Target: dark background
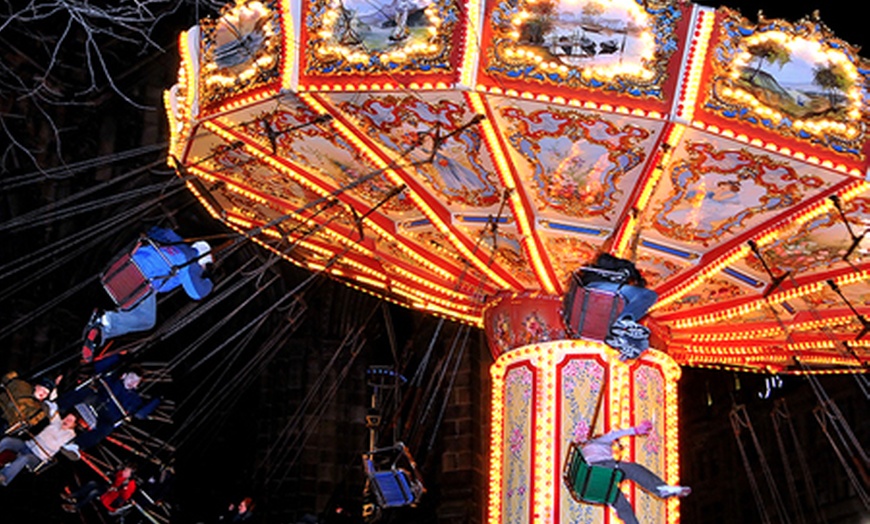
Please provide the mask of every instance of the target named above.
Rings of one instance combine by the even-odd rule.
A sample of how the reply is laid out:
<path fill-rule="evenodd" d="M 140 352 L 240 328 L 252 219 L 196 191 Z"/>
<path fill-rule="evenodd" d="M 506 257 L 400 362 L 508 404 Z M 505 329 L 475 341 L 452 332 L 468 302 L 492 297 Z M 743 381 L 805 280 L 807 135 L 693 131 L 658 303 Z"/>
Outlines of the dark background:
<path fill-rule="evenodd" d="M 271 260 L 265 251 L 238 238 L 207 216 L 161 160 L 167 135 L 161 96 L 176 80 L 178 54 L 173 45 L 178 33 L 215 9 L 183 2 L 154 25 L 150 38 L 161 47 L 128 42 L 104 33 L 96 34 L 114 83 L 97 73 L 96 89 L 91 91 L 82 34 L 60 46 L 47 90 L 33 91 L 63 26 L 56 19 L 18 20 L 0 31 L 3 136 L 22 145 L 0 156 L 0 265 L 0 371 L 15 370 L 27 376 L 65 374 L 62 391 L 88 372 L 76 364 L 82 329 L 93 307 L 109 305 L 94 276 L 149 225 L 173 225 L 184 237 L 209 237 L 222 249 L 216 278 L 224 287 L 248 279 L 234 295 L 205 301 L 213 307 L 200 316 L 181 293 L 161 303 L 159 327 L 179 328 L 171 337 L 159 332 L 120 340 L 115 347 L 126 347 L 150 370 L 146 393 L 164 397 L 172 411 L 173 424 L 143 423 L 140 427 L 178 449 L 156 448 L 154 456 L 164 462 L 174 461 L 177 477 L 170 497 L 174 522 L 211 522 L 229 502 L 253 495 L 262 522 L 291 523 L 310 515 L 335 520 L 337 507 L 358 516 L 363 484 L 359 455 L 368 445 L 364 419 L 372 390 L 365 382 L 365 369 L 370 364 L 398 365 L 410 379 L 420 370 L 420 381 L 403 389 L 401 410 L 387 402 L 382 444 L 398 437 L 410 444 L 429 489 L 419 508 L 384 514 L 387 522 L 481 522 L 485 511 L 489 355 L 481 333 L 471 331 L 456 375 L 448 358 L 466 335 L 461 326 L 388 305 L 337 282 L 320 278 L 281 262 L 257 274 Z M 757 453 L 746 429 L 741 434 L 751 472 L 758 478 L 761 501 L 775 522 L 797 521 L 796 506 L 802 506 L 807 523 L 866 524 L 869 520 L 814 415 L 818 401 L 806 379 L 788 376 L 773 398 L 758 398 L 766 376 L 685 368 L 681 388 L 680 443 L 683 481 L 695 490 L 682 504 L 683 523 L 763 523 L 729 417 L 735 406 L 745 405 L 763 453 Z M 63 487 L 91 477 L 87 466 L 62 460 L 38 476 L 23 473 L 9 488 L 0 488 L 0 522 L 100 522 L 105 518 L 91 509 L 80 516 L 61 513 L 58 494 Z M 791 2 L 730 2 L 753 21 L 759 8 L 768 16 L 795 20 L 817 9 L 838 37 L 858 46 L 864 44 L 866 19 L 858 4 Z M 782 461 L 770 415 L 778 397 L 785 398 L 815 486 L 797 480 L 798 503 L 788 496 L 786 464 L 797 470 L 794 448 Z M 866 449 L 870 437 L 866 398 L 854 376 L 823 376 L 820 381 Z M 786 520 L 774 507 L 768 486 L 776 485 L 793 520 Z M 342 341 L 357 329 L 361 335 L 358 356 Z M 275 342 L 272 337 L 299 312 L 298 326 Z M 290 294 L 297 300 L 283 303 L 260 322 L 257 317 Z M 768 460 L 772 481 L 763 477 L 761 458 Z M 3 4 L 4 19 L 19 6 Z M 138 153 L 124 159 L 116 153 L 133 150 Z M 820 507 L 821 519 L 812 512 L 812 500 Z M 422 367 L 430 345 L 433 359 Z M 112 450 L 120 460 L 131 454 Z"/>

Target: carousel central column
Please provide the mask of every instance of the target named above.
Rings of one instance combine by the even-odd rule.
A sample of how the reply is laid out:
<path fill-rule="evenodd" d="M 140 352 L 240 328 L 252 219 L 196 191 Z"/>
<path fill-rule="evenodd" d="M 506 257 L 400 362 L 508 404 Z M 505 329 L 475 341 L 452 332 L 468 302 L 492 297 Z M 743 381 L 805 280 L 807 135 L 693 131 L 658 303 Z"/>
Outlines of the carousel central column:
<path fill-rule="evenodd" d="M 577 501 L 563 480 L 563 469 L 570 444 L 608 431 L 637 425 L 642 420 L 651 420 L 654 428 L 647 436 L 621 438 L 623 448 L 615 453 L 615 459 L 643 464 L 670 484 L 678 484 L 678 402 L 676 386 L 681 370 L 670 357 L 652 348 L 631 362 L 620 362 L 618 353 L 601 341 L 590 338 L 567 338 L 561 315 L 561 297 L 524 294 L 503 296 L 486 310 L 485 321 L 490 347 L 496 359 L 492 367 L 492 421 L 488 523 L 497 524 L 619 523 L 619 519 L 608 506 Z M 679 505 L 677 498 L 659 499 L 626 480 L 619 486 L 633 506 L 640 523 L 675 523 L 679 521 Z"/>

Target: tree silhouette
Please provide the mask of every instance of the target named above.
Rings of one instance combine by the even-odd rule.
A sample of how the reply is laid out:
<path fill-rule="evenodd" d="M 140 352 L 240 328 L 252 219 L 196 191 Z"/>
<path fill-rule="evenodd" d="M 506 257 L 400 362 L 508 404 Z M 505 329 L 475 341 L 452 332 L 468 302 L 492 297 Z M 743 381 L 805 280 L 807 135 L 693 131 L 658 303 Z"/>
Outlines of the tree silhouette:
<path fill-rule="evenodd" d="M 523 25 L 521 31 L 520 42 L 540 45 L 544 43 L 544 35 L 552 29 L 555 17 L 556 7 L 554 3 L 545 1 L 540 3 L 530 4 L 527 8 L 530 12 L 531 16 Z"/>
<path fill-rule="evenodd" d="M 31 0 L 27 2 L 6 2 L 0 16 L 0 145 L 0 172 L 21 169 L 41 169 L 40 165 L 61 157 L 67 161 L 70 153 L 63 145 L 63 141 L 81 130 L 69 122 L 88 120 L 88 111 L 111 99 L 140 111 L 159 111 L 161 107 L 151 104 L 126 80 L 158 54 L 166 51 L 166 37 L 160 32 L 179 18 L 193 20 L 187 13 L 193 8 L 190 0 L 106 0 L 98 2 L 87 0 Z M 218 11 L 223 2 L 216 0 L 203 0 L 196 4 L 196 11 L 203 17 Z"/>
<path fill-rule="evenodd" d="M 780 69 L 791 60 L 788 48 L 779 42 L 772 40 L 766 40 L 751 45 L 747 47 L 747 52 L 751 54 L 757 61 L 757 65 L 752 75 L 748 80 L 752 83 L 760 71 L 765 61 L 772 65 L 779 63 Z"/>
<path fill-rule="evenodd" d="M 828 63 L 818 66 L 813 70 L 813 82 L 824 90 L 827 94 L 832 108 L 836 106 L 835 95 L 837 91 L 845 92 L 852 87 L 853 83 L 842 66 L 837 64 Z"/>

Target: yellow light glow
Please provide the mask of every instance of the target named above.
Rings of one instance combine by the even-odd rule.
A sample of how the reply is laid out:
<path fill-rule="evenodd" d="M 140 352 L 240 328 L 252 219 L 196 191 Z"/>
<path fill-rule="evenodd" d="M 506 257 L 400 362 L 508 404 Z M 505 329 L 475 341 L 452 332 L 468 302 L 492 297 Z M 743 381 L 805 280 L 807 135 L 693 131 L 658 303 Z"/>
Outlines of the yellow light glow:
<path fill-rule="evenodd" d="M 503 146 L 504 143 L 494 126 L 491 118 L 486 118 L 481 123 L 488 149 L 492 154 L 499 178 L 506 189 L 510 190 L 509 204 L 521 236 L 522 245 L 540 285 L 547 293 L 556 294 L 560 291 L 554 274 L 547 269 L 543 260 L 542 245 L 534 223 L 535 217 L 526 212 L 532 205 L 524 199 L 525 192 L 516 190 L 521 183 L 518 174 L 511 166 Z M 482 98 L 478 93 L 471 92 L 466 95 L 476 115 L 486 115 L 490 113 Z"/>
<path fill-rule="evenodd" d="M 604 365 L 609 382 L 605 385 L 608 401 L 601 407 L 609 416 L 601 416 L 602 427 L 592 429 L 605 431 L 637 423 L 632 419 L 633 405 L 631 382 L 635 366 L 647 366 L 661 373 L 664 383 L 662 426 L 664 477 L 669 483 L 677 483 L 679 479 L 678 443 L 679 409 L 677 385 L 681 370 L 670 356 L 652 349 L 630 366 L 620 361 L 616 352 L 604 344 L 595 341 L 564 340 L 524 346 L 501 354 L 491 367 L 492 385 L 492 416 L 490 454 L 490 479 L 487 523 L 503 524 L 503 486 L 507 484 L 515 486 L 529 480 L 535 485 L 527 505 L 532 508 L 531 522 L 543 524 L 557 522 L 560 517 L 555 512 L 555 502 L 563 495 L 560 465 L 565 457 L 556 456 L 556 449 L 564 449 L 563 435 L 556 432 L 556 424 L 563 416 L 558 409 L 567 409 L 558 401 L 564 393 L 558 390 L 560 364 L 571 358 L 591 359 Z M 534 469 L 525 473 L 529 478 L 505 478 L 517 472 L 505 472 L 504 433 L 509 422 L 506 418 L 513 411 L 506 404 L 506 380 L 508 371 L 518 366 L 532 368 L 535 378 L 534 398 L 518 400 L 536 406 L 532 420 L 535 430 L 531 454 L 534 459 Z M 679 505 L 666 503 L 667 523 L 679 523 Z M 561 504 L 575 504 L 569 497 L 560 499 Z M 632 461 L 630 453 L 620 457 Z"/>
<path fill-rule="evenodd" d="M 297 37 L 292 29 L 295 25 L 292 15 L 291 0 L 281 0 L 280 5 L 282 40 L 282 55 L 281 88 L 284 90 L 292 90 L 294 87 L 294 73 L 296 66 L 296 57 L 297 53 L 296 42 Z"/>
<path fill-rule="evenodd" d="M 742 43 L 745 50 L 738 54 L 731 68 L 732 81 L 739 79 L 739 73 L 755 59 L 748 49 L 753 46 L 769 42 L 774 42 L 787 48 L 790 54 L 805 56 L 811 64 L 827 64 L 843 72 L 849 80 L 851 86 L 845 94 L 850 101 L 850 111 L 854 111 L 861 107 L 860 95 L 862 82 L 856 66 L 843 51 L 833 48 L 822 42 L 788 34 L 781 31 L 772 30 L 756 33 L 744 39 Z M 815 135 L 834 134 L 845 137 L 853 137 L 858 134 L 859 119 L 852 119 L 847 123 L 838 120 L 793 118 L 793 127 Z M 756 113 L 765 118 L 769 118 L 779 123 L 784 117 L 780 112 L 759 100 L 751 93 L 739 88 L 722 90 L 723 97 L 739 103 L 751 105 Z M 818 159 L 811 159 L 807 160 L 818 164 Z"/>
<path fill-rule="evenodd" d="M 488 264 L 483 260 L 464 243 L 454 231 L 452 226 L 446 223 L 429 205 L 424 197 L 415 189 L 416 184 L 402 176 L 396 171 L 407 165 L 407 160 L 399 156 L 393 151 L 381 147 L 376 151 L 359 137 L 339 119 L 335 119 L 332 123 L 336 130 L 370 161 L 395 185 L 404 185 L 408 186 L 407 193 L 415 205 L 438 231 L 447 238 L 451 245 L 456 249 L 480 271 L 500 287 L 506 289 L 516 290 L 514 286 L 508 282 L 490 268 Z M 327 112 L 324 106 L 313 95 L 307 94 L 301 94 L 299 98 L 319 113 Z"/>

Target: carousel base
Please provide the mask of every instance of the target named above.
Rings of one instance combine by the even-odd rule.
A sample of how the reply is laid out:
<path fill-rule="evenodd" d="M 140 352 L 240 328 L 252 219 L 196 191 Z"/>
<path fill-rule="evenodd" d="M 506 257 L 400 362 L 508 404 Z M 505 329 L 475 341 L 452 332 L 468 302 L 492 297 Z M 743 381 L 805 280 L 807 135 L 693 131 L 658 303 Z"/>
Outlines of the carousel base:
<path fill-rule="evenodd" d="M 642 464 L 670 484 L 678 484 L 678 409 L 677 384 L 681 370 L 669 356 L 651 349 L 632 362 L 623 362 L 616 351 L 601 342 L 592 340 L 561 340 L 531 344 L 502 353 L 492 367 L 492 420 L 489 515 L 488 522 L 506 524 L 619 523 L 615 513 L 605 504 L 580 501 L 572 494 L 572 486 L 563 479 L 572 445 L 612 430 L 634 426 L 643 420 L 651 420 L 653 427 L 648 435 L 621 439 L 621 449 L 615 447 L 615 459 Z M 661 499 L 624 480 L 618 487 L 632 504 L 640 523 L 675 523 L 679 521 L 679 503 L 677 499 Z"/>

